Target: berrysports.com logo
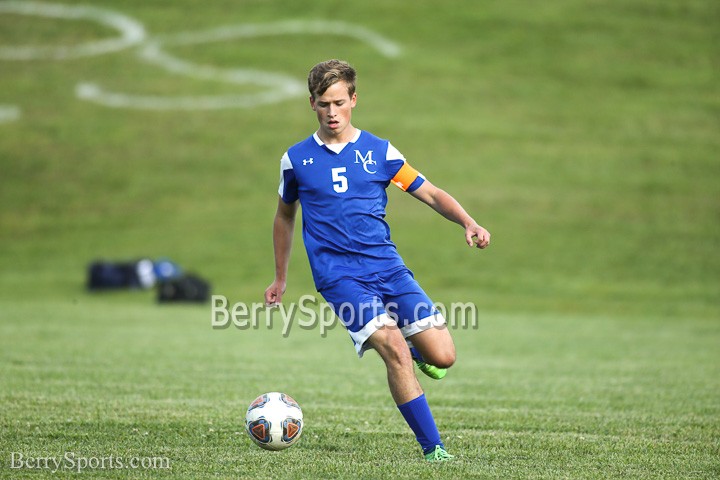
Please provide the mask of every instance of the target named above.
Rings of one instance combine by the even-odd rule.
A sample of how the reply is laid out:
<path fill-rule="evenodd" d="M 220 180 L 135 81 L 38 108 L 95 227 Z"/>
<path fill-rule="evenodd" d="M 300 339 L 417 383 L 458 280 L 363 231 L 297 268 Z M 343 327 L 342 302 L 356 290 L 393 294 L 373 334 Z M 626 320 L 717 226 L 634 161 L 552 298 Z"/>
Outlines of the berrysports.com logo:
<path fill-rule="evenodd" d="M 293 326 L 306 330 L 318 329 L 322 338 L 339 323 L 347 325 L 353 322 L 355 318 L 373 318 L 385 312 L 392 317 L 398 305 L 391 302 L 385 305 L 373 303 L 355 305 L 347 303 L 335 306 L 321 301 L 313 295 L 302 295 L 297 302 L 269 306 L 260 302 L 249 303 L 238 302 L 231 305 L 226 296 L 214 294 L 211 298 L 211 325 L 213 329 L 226 329 L 232 326 L 239 330 L 258 329 L 262 327 L 270 330 L 281 326 L 283 338 L 289 336 Z M 421 303 L 415 306 L 414 317 L 420 322 L 431 322 L 434 326 L 455 329 L 478 329 L 478 308 L 473 302 L 453 302 L 449 306 L 439 303 L 428 305 Z M 422 313 L 429 311 L 434 313 L 429 316 Z"/>
<path fill-rule="evenodd" d="M 69 472 L 80 473 L 89 470 L 171 470 L 170 459 L 166 457 L 127 457 L 111 455 L 99 457 L 95 456 L 85 456 L 79 455 L 74 452 L 66 452 L 61 456 L 37 456 L 29 455 L 19 452 L 11 452 L 9 468 L 16 471 L 49 471 L 52 475 L 61 472 Z"/>

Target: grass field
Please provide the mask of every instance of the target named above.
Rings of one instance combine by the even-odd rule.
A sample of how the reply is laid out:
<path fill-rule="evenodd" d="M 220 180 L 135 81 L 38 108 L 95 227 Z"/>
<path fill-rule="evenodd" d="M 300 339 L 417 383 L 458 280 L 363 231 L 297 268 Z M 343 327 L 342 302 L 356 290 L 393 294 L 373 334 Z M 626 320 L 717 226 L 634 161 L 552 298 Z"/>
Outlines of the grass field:
<path fill-rule="evenodd" d="M 111 26 L 93 19 L 49 19 L 47 3 L 34 15 L 19 15 L 0 5 L 0 478 L 41 477 L 132 478 L 717 478 L 720 474 L 720 151 L 719 7 L 710 1 L 526 2 L 305 2 L 255 1 L 171 2 L 130 0 L 92 2 L 93 6 L 122 14 L 144 28 L 146 42 L 101 55 L 64 59 L 11 60 L 23 47 L 84 45 L 119 35 Z M 381 362 L 373 353 L 358 362 L 345 332 L 293 329 L 286 338 L 278 327 L 211 329 L 210 306 L 159 306 L 152 292 L 86 293 L 85 268 L 92 259 L 171 258 L 212 281 L 213 291 L 235 302 L 259 302 L 273 275 L 271 235 L 280 155 L 317 126 L 304 95 L 250 108 L 202 109 L 192 102 L 182 109 L 111 108 L 77 97 L 78 84 L 94 83 L 107 91 L 155 99 L 254 98 L 264 90 L 256 84 L 236 84 L 217 78 L 232 69 L 249 68 L 302 82 L 313 63 L 332 57 L 346 58 L 360 70 L 355 125 L 390 139 L 426 177 L 453 194 L 494 235 L 491 249 L 470 252 L 459 229 L 393 188 L 387 218 L 402 256 L 436 302 L 476 302 L 480 312 L 477 329 L 454 330 L 459 360 L 443 382 L 421 380 L 455 463 L 433 467 L 422 462 L 414 439 L 388 394 Z M 276 455 L 256 448 L 242 431 L 245 408 L 260 393 L 273 390 L 288 391 L 302 405 L 307 423 L 300 444 Z M 401 48 L 398 57 L 388 57 L 360 38 L 331 33 L 292 33 L 183 44 L 178 37 L 221 27 L 281 21 L 336 20 L 377 32 Z M 12 470 L 13 452 L 29 457 L 164 457 L 171 469 Z M 297 232 L 286 303 L 315 291 Z M 198 68 L 180 75 L 138 55 L 152 39 L 165 43 L 166 52 Z"/>

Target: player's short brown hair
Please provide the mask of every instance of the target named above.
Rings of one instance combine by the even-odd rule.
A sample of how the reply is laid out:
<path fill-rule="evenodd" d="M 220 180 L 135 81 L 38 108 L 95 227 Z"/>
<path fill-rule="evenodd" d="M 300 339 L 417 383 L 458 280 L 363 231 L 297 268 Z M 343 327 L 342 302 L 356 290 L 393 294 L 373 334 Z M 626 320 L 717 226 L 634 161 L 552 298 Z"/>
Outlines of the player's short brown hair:
<path fill-rule="evenodd" d="M 321 95 L 331 86 L 339 81 L 345 81 L 348 87 L 348 92 L 351 97 L 355 93 L 356 71 L 347 62 L 335 59 L 319 63 L 312 68 L 308 76 L 308 88 L 311 95 L 314 98 Z"/>

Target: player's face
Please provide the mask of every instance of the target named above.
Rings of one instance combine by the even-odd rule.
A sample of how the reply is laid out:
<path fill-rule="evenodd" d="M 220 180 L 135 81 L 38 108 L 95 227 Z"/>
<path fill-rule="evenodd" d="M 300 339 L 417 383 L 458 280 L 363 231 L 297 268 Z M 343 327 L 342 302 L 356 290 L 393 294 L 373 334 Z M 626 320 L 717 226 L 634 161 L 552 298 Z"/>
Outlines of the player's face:
<path fill-rule="evenodd" d="M 355 133 L 355 131 L 351 124 L 352 109 L 356 106 L 356 94 L 349 95 L 347 84 L 342 80 L 330 86 L 322 95 L 310 99 L 312 109 L 316 112 L 320 128 L 318 133 L 321 139 L 327 143 L 343 143 L 351 140 Z"/>

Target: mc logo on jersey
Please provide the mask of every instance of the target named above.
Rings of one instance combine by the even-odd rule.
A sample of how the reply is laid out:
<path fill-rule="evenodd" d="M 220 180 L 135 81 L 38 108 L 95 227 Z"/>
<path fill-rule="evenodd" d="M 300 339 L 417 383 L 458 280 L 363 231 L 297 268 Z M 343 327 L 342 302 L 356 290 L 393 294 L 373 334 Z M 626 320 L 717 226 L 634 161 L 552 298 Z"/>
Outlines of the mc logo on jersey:
<path fill-rule="evenodd" d="M 378 164 L 372 159 L 372 155 L 373 151 L 369 150 L 363 157 L 359 150 L 355 150 L 356 156 L 355 164 L 362 162 L 363 168 L 367 173 L 371 174 L 375 174 L 378 170 L 370 170 L 369 166 L 376 165 Z"/>

